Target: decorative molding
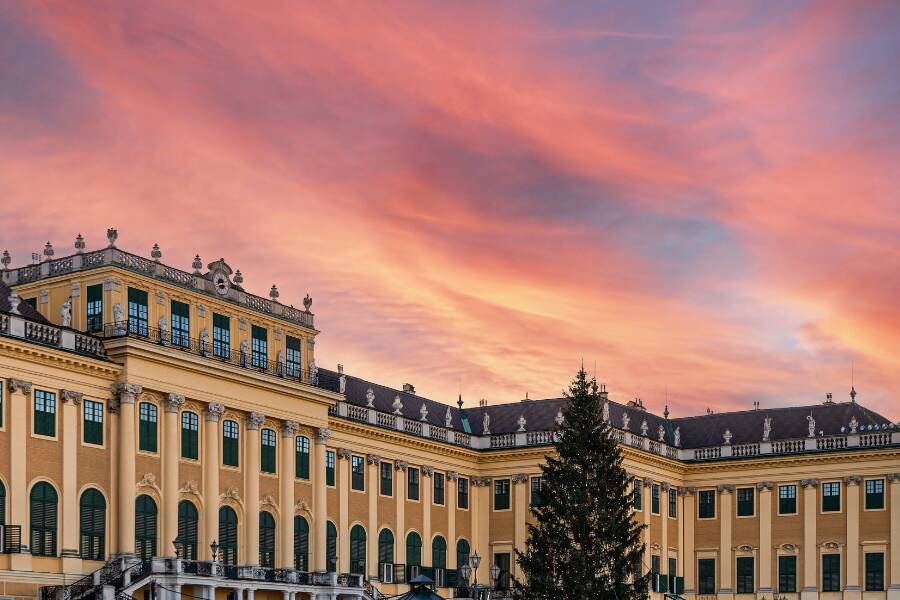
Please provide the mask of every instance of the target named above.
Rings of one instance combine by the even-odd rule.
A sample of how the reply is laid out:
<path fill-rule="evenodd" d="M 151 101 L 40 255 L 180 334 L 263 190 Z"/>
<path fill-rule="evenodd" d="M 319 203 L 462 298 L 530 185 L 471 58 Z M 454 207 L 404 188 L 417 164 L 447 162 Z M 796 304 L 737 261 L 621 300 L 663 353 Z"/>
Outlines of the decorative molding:
<path fill-rule="evenodd" d="M 72 401 L 75 406 L 80 405 L 83 399 L 83 393 L 62 389 L 60 392 L 60 398 L 62 402 Z"/>
<path fill-rule="evenodd" d="M 668 493 L 672 487 L 670 483 L 666 482 L 662 482 L 664 483 L 661 483 L 661 491 L 665 493 Z"/>
<path fill-rule="evenodd" d="M 649 477 L 645 477 L 643 480 L 644 487 L 645 486 L 651 486 L 653 483 L 653 479 Z"/>
<path fill-rule="evenodd" d="M 119 404 L 133 404 L 135 400 L 135 397 L 141 394 L 143 390 L 142 386 L 138 384 L 120 383 L 112 384 L 112 391 L 116 398 Z"/>
<path fill-rule="evenodd" d="M 308 501 L 304 498 L 302 498 L 296 502 L 295 507 L 295 512 L 304 512 L 311 515 L 311 508 Z"/>
<path fill-rule="evenodd" d="M 225 404 L 212 402 L 208 404 L 205 410 L 205 420 L 211 422 L 218 422 L 225 411 Z"/>
<path fill-rule="evenodd" d="M 736 551 L 748 553 L 753 551 L 754 550 L 753 546 L 745 544 L 746 545 L 740 545 L 735 548 Z"/>
<path fill-rule="evenodd" d="M 277 511 L 278 507 L 274 497 L 270 494 L 266 494 L 260 498 L 260 507 L 269 507 Z"/>
<path fill-rule="evenodd" d="M 366 456 L 366 460 L 369 465 L 375 465 L 380 464 L 381 460 L 382 460 L 380 456 L 375 454 L 369 454 Z"/>
<path fill-rule="evenodd" d="M 487 486 L 491 484 L 491 477 L 481 476 L 479 477 L 472 477 L 471 480 L 472 485 L 476 487 L 483 486 Z"/>
<path fill-rule="evenodd" d="M 796 544 L 789 543 L 786 543 L 776 546 L 776 549 L 779 549 L 786 553 L 797 554 L 800 548 L 800 546 Z"/>
<path fill-rule="evenodd" d="M 173 413 L 177 413 L 186 402 L 185 397 L 182 395 L 174 393 L 166 393 L 164 399 L 164 412 Z"/>
<path fill-rule="evenodd" d="M 237 487 L 228 487 L 220 496 L 220 502 L 223 502 L 227 500 L 231 500 L 235 502 L 240 505 L 242 505 L 242 501 Z"/>
<path fill-rule="evenodd" d="M 291 438 L 295 436 L 299 432 L 300 426 L 299 422 L 295 421 L 287 420 L 283 422 L 282 429 L 282 437 Z"/>
<path fill-rule="evenodd" d="M 195 480 L 187 480 L 179 490 L 179 494 L 184 494 L 191 495 L 195 496 L 199 498 L 201 496 L 198 484 Z"/>
<path fill-rule="evenodd" d="M 513 484 L 527 483 L 528 479 L 528 475 L 523 473 L 522 473 L 512 475 L 511 480 Z"/>
<path fill-rule="evenodd" d="M 841 546 L 840 542 L 834 541 L 827 541 L 819 545 L 823 548 L 829 550 L 838 550 Z"/>
<path fill-rule="evenodd" d="M 891 483 L 896 483 L 900 482 L 900 473 L 888 473 L 886 476 L 887 481 Z"/>
<path fill-rule="evenodd" d="M 318 428 L 316 431 L 316 437 L 317 443 L 321 444 L 325 444 L 332 435 L 331 429 L 326 428 Z"/>
<path fill-rule="evenodd" d="M 422 472 L 423 476 L 428 477 L 432 477 L 434 472 L 434 471 L 433 467 L 425 465 L 423 465 L 422 468 Z"/>
<path fill-rule="evenodd" d="M 729 494 L 733 492 L 734 486 L 730 484 L 719 484 L 715 487 L 719 493 L 725 493 Z"/>
<path fill-rule="evenodd" d="M 395 470 L 402 471 L 406 471 L 408 468 L 408 462 L 403 460 L 395 460 L 394 464 Z"/>
<path fill-rule="evenodd" d="M 351 457 L 351 451 L 346 448 L 338 448 L 337 451 L 338 458 L 344 460 L 349 460 Z"/>
<path fill-rule="evenodd" d="M 254 411 L 249 413 L 247 417 L 246 424 L 246 428 L 249 430 L 258 430 L 265 420 L 265 415 L 258 412 Z"/>
<path fill-rule="evenodd" d="M 803 479 L 800 483 L 801 487 L 805 489 L 805 488 L 809 487 L 818 488 L 819 484 L 818 479 Z"/>
<path fill-rule="evenodd" d="M 137 482 L 136 487 L 139 488 L 150 488 L 154 490 L 159 494 L 161 494 L 161 491 L 157 483 L 155 474 L 147 472 L 143 475 L 140 481 Z"/>

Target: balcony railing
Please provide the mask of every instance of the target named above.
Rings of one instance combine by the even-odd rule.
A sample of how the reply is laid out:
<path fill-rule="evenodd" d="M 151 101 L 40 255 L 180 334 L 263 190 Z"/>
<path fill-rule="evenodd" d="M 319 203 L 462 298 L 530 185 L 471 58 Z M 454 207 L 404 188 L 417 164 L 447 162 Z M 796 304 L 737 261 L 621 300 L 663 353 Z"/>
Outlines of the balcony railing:
<path fill-rule="evenodd" d="M 93 336 L 68 328 L 31 321 L 18 314 L 5 313 L 0 315 L 0 335 L 6 335 L 23 339 L 43 345 L 101 358 L 105 356 L 105 349 L 101 340 Z"/>
<path fill-rule="evenodd" d="M 272 361 L 251 352 L 227 347 L 214 346 L 213 341 L 203 341 L 180 334 L 152 327 L 142 321 L 131 320 L 105 324 L 103 328 L 103 337 L 109 339 L 128 337 L 140 339 L 168 348 L 204 358 L 213 361 L 238 367 L 280 378 L 310 385 L 337 392 L 335 383 L 319 377 L 318 373 L 312 373 L 292 363 Z"/>

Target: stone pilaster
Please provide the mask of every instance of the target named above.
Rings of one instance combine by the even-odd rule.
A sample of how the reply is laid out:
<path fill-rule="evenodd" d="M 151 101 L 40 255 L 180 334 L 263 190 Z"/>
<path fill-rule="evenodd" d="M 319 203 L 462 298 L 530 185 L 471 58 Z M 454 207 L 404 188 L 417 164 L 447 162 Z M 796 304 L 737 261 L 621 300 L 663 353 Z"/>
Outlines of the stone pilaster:
<path fill-rule="evenodd" d="M 135 551 L 135 462 L 137 450 L 135 436 L 135 412 L 134 405 L 136 397 L 142 392 L 142 386 L 134 384 L 120 383 L 113 385 L 114 401 L 119 411 L 119 426 L 117 455 L 119 468 L 117 476 L 118 486 L 117 500 L 118 504 L 118 555 L 133 555 Z"/>
<path fill-rule="evenodd" d="M 296 474 L 296 436 L 299 430 L 299 423 L 292 421 L 285 421 L 282 426 L 281 455 L 279 476 L 280 494 L 280 504 L 282 508 L 282 524 L 280 530 L 280 552 L 277 554 L 281 568 L 294 568 L 294 510 L 295 502 L 294 485 Z"/>
<path fill-rule="evenodd" d="M 266 416 L 257 412 L 251 412 L 246 421 L 246 440 L 245 449 L 246 459 L 244 464 L 245 484 L 245 523 L 247 558 L 247 564 L 256 566 L 260 563 L 259 546 L 259 518 L 260 494 L 259 490 L 260 460 L 260 435 L 259 430 Z"/>
<path fill-rule="evenodd" d="M 209 403 L 206 408 L 204 416 L 204 452 L 202 465 L 204 506 L 203 527 L 204 533 L 203 544 L 199 550 L 202 557 L 211 558 L 210 544 L 214 541 L 218 541 L 218 533 L 219 489 L 219 471 L 221 462 L 219 450 L 220 430 L 219 423 L 225 409 L 224 405 L 219 403 Z"/>

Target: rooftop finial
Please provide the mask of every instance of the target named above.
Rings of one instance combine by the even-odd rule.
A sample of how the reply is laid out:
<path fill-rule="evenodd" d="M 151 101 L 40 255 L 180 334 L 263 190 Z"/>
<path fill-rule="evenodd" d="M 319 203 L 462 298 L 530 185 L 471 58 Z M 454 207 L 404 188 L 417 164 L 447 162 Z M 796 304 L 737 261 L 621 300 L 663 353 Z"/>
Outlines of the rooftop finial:
<path fill-rule="evenodd" d="M 83 236 L 79 233 L 75 240 L 74 246 L 78 255 L 84 252 L 85 246 L 85 242 Z"/>
<path fill-rule="evenodd" d="M 312 299 L 310 295 L 306 294 L 305 298 L 304 296 L 303 304 L 306 311 L 309 312 L 310 308 L 312 304 Z"/>
<path fill-rule="evenodd" d="M 45 246 L 43 253 L 47 261 L 51 260 L 55 252 L 51 243 L 48 241 Z"/>
<path fill-rule="evenodd" d="M 459 394 L 457 404 L 460 410 L 461 409 L 462 409 L 463 404 L 463 400 L 462 399 L 461 394 Z"/>
<path fill-rule="evenodd" d="M 151 256 L 155 262 L 159 262 L 162 257 L 162 253 L 158 243 L 154 243 L 154 244 L 151 250 Z"/>
<path fill-rule="evenodd" d="M 855 389 L 855 387 L 851 386 L 850 396 L 852 404 L 853 403 L 855 403 L 855 399 L 857 395 L 857 393 Z"/>
<path fill-rule="evenodd" d="M 236 270 L 232 279 L 235 284 L 240 285 L 243 283 L 244 279 L 240 270 Z"/>
<path fill-rule="evenodd" d="M 194 270 L 194 275 L 200 275 L 201 273 L 200 269 L 202 269 L 203 265 L 202 261 L 198 253 L 192 263 L 192 267 Z"/>
<path fill-rule="evenodd" d="M 115 227 L 108 228 L 106 233 L 110 248 L 115 248 L 115 243 L 118 237 L 118 233 Z"/>
<path fill-rule="evenodd" d="M 270 298 L 274 301 L 276 301 L 280 294 L 275 284 L 273 284 L 269 292 L 269 294 Z"/>
<path fill-rule="evenodd" d="M 670 413 L 669 412 L 668 406 L 666 403 L 664 410 L 664 417 L 667 421 Z"/>

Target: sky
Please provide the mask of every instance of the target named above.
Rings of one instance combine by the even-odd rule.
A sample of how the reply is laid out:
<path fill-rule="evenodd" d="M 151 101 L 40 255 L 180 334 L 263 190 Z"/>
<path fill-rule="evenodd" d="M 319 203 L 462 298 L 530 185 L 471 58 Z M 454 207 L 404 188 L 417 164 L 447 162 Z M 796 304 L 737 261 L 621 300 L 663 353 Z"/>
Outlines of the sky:
<path fill-rule="evenodd" d="M 65 256 L 80 232 L 91 249 L 104 246 L 106 227 L 118 227 L 119 247 L 145 256 L 159 242 L 166 263 L 188 270 L 195 253 L 208 262 L 221 257 L 244 274 L 246 288 L 263 296 L 275 282 L 286 305 L 311 295 L 318 329 L 317 363 L 395 387 L 411 382 L 422 395 L 450 403 L 461 393 L 467 406 L 559 396 L 582 363 L 621 403 L 638 396 L 650 410 L 682 416 L 704 412 L 821 403 L 828 392 L 845 402 L 853 379 L 861 404 L 900 420 L 900 6 L 898 2 L 343 2 L 8 2 L 0 5 L 0 242 L 20 267 L 49 240 Z"/>

